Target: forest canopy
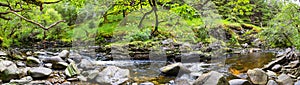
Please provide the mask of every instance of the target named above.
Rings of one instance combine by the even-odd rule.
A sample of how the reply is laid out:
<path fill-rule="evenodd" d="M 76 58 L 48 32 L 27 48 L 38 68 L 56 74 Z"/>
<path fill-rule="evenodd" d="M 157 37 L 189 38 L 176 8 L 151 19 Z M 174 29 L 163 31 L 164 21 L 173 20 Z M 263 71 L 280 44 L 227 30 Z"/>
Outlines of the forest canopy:
<path fill-rule="evenodd" d="M 0 0 L 0 41 L 2 47 L 18 46 L 26 44 L 35 44 L 38 42 L 47 42 L 51 41 L 64 43 L 91 42 L 95 45 L 100 45 L 120 41 L 145 41 L 171 38 L 179 41 L 195 43 L 201 42 L 206 43 L 210 43 L 216 40 L 221 40 L 230 46 L 239 46 L 245 43 L 252 45 L 254 40 L 262 42 L 264 45 L 269 47 L 300 46 L 299 34 L 300 16 L 300 9 L 299 5 L 287 0 L 199 0 Z M 225 31 L 220 33 L 218 30 Z"/>

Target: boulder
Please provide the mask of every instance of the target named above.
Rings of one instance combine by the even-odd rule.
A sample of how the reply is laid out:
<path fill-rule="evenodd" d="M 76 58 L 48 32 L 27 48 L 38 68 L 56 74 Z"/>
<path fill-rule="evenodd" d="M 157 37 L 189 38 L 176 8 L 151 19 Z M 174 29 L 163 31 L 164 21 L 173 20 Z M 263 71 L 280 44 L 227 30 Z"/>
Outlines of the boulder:
<path fill-rule="evenodd" d="M 276 81 L 273 80 L 269 80 L 267 83 L 267 85 L 278 85 Z"/>
<path fill-rule="evenodd" d="M 266 74 L 267 74 L 269 79 L 276 79 L 277 78 L 277 74 L 275 72 L 268 70 L 267 70 Z"/>
<path fill-rule="evenodd" d="M 190 73 L 191 71 L 186 67 L 181 64 L 183 63 L 173 63 L 175 64 L 171 64 L 163 67 L 159 69 L 160 71 L 161 72 L 166 75 L 170 76 L 174 76 L 181 75 L 186 73 Z"/>
<path fill-rule="evenodd" d="M 29 70 L 30 75 L 34 78 L 44 78 L 49 76 L 52 72 L 52 70 L 48 68 L 42 67 L 34 67 Z"/>
<path fill-rule="evenodd" d="M 240 79 L 232 79 L 234 80 L 230 80 L 229 83 L 231 85 L 252 85 L 248 80 Z"/>
<path fill-rule="evenodd" d="M 292 77 L 291 79 L 288 75 L 284 74 L 282 74 L 277 77 L 279 78 L 275 80 L 277 81 L 279 85 L 293 85 L 293 82 Z"/>
<path fill-rule="evenodd" d="M 281 70 L 282 66 L 279 64 L 274 65 L 271 69 L 272 71 L 276 71 L 276 72 Z"/>
<path fill-rule="evenodd" d="M 248 69 L 247 73 L 249 77 L 253 84 L 261 84 L 265 85 L 266 84 L 268 80 L 268 76 L 263 70 L 259 69 L 255 68 L 257 69 L 249 70 Z"/>
<path fill-rule="evenodd" d="M 123 83 L 128 80 L 129 80 L 130 74 L 128 69 L 122 69 L 118 67 L 114 66 L 109 66 L 107 67 L 99 73 L 95 80 L 97 80 L 95 81 L 101 84 L 109 84 L 118 85 Z"/>
<path fill-rule="evenodd" d="M 98 76 L 99 71 L 97 70 L 90 70 L 87 77 L 89 78 L 87 79 L 91 79 L 91 80 L 95 78 L 97 76 Z"/>
<path fill-rule="evenodd" d="M 26 60 L 26 65 L 32 67 L 38 67 L 41 63 L 42 62 L 38 59 L 34 57 L 27 57 Z"/>
<path fill-rule="evenodd" d="M 54 57 L 46 57 L 42 59 L 43 63 L 52 63 L 63 62 L 64 61 L 61 57 L 57 56 L 52 56 Z"/>
<path fill-rule="evenodd" d="M 67 50 L 64 50 L 58 54 L 59 57 L 64 58 L 68 58 L 69 57 L 69 53 L 71 53 Z"/>
<path fill-rule="evenodd" d="M 0 61 L 0 80 L 2 80 L 4 82 L 10 81 L 9 80 L 14 78 L 18 78 L 19 73 L 20 73 L 18 68 L 17 68 L 16 64 L 11 61 L 5 61 L 7 60 L 4 61 Z"/>
<path fill-rule="evenodd" d="M 79 65 L 79 68 L 86 69 L 93 69 L 94 67 L 94 66 L 93 62 L 90 61 L 86 59 L 82 59 Z"/>
<path fill-rule="evenodd" d="M 79 53 L 70 53 L 69 58 L 73 60 L 78 63 L 79 62 L 81 61 L 82 57 Z"/>
<path fill-rule="evenodd" d="M 211 71 L 211 72 L 204 74 L 198 78 L 197 78 L 193 84 L 194 85 L 229 85 L 229 83 L 226 79 L 223 74 L 215 71 Z"/>

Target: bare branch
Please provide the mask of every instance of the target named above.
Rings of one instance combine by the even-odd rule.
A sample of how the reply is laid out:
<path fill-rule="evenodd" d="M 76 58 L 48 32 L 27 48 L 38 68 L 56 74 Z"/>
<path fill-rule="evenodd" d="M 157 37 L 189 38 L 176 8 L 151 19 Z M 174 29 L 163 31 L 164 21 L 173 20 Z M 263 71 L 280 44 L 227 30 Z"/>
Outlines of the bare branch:
<path fill-rule="evenodd" d="M 49 29 L 57 25 L 62 22 L 65 22 L 65 20 L 61 20 L 59 21 L 58 21 L 52 24 L 48 27 L 46 28 Z"/>
<path fill-rule="evenodd" d="M 4 3 L 0 2 L 0 6 L 9 7 L 11 7 L 9 5 Z"/>
<path fill-rule="evenodd" d="M 43 4 L 52 4 L 57 3 L 63 0 L 57 0 L 59 1 L 51 2 L 43 2 Z"/>
<path fill-rule="evenodd" d="M 48 30 L 53 27 L 57 25 L 62 22 L 65 22 L 65 20 L 61 20 L 56 22 L 52 24 L 48 27 L 46 27 L 39 23 L 29 19 L 21 15 L 16 12 L 12 11 L 9 11 L 12 13 L 25 20 L 26 21 L 36 25 L 40 27 L 45 30 Z"/>

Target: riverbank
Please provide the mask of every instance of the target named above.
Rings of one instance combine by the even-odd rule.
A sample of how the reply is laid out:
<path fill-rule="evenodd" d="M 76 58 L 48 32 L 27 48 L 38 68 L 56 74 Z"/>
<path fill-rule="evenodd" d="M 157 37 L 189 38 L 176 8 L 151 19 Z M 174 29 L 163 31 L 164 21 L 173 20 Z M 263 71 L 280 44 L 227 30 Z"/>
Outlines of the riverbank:
<path fill-rule="evenodd" d="M 143 83 L 148 84 L 188 84 L 195 84 L 197 85 L 206 83 L 210 84 L 210 80 L 204 80 L 201 78 L 206 78 L 210 76 L 215 77 L 224 84 L 247 82 L 253 84 L 257 83 L 254 78 L 260 79 L 261 76 L 255 77 L 258 75 L 263 75 L 268 74 L 272 71 L 277 75 L 282 74 L 285 79 L 291 79 L 293 83 L 297 81 L 298 74 L 290 74 L 297 71 L 298 65 L 295 59 L 294 59 L 292 64 L 296 63 L 297 66 L 287 67 L 290 58 L 281 58 L 284 56 L 293 55 L 289 53 L 297 53 L 292 49 L 268 51 L 256 48 L 248 48 L 240 49 L 226 48 L 216 45 L 199 47 L 199 44 L 191 45 L 186 43 L 180 44 L 166 40 L 157 44 L 152 42 L 145 43 L 141 42 L 136 42 L 125 45 L 113 45 L 104 47 L 74 48 L 52 49 L 29 49 L 25 50 L 19 49 L 13 49 L 5 51 L 1 51 L 0 55 L 1 77 L 1 83 L 6 84 L 65 84 L 63 85 L 73 84 L 139 84 Z M 237 62 L 259 62 L 263 64 L 249 68 L 249 66 L 240 66 L 234 67 L 234 64 L 240 64 Z M 272 61 L 268 60 L 263 60 L 267 58 L 255 53 L 263 53 L 266 52 L 274 52 L 278 58 L 271 57 L 267 59 L 277 59 Z M 275 76 L 267 75 L 268 77 L 266 81 L 276 81 L 276 83 L 283 83 L 279 80 L 282 76 Z M 258 57 L 254 61 L 241 58 L 242 56 L 249 55 L 247 54 L 253 55 L 249 57 Z M 265 64 L 266 66 L 268 62 L 275 62 L 262 70 L 254 69 L 255 68 L 260 68 Z M 281 69 L 276 71 L 269 68 L 274 68 L 279 65 L 273 65 L 275 64 L 279 64 Z M 227 55 L 238 54 L 237 58 Z M 283 75 L 285 72 L 289 72 L 288 77 Z M 232 70 L 233 67 L 236 70 Z M 246 68 L 241 70 L 240 68 Z"/>

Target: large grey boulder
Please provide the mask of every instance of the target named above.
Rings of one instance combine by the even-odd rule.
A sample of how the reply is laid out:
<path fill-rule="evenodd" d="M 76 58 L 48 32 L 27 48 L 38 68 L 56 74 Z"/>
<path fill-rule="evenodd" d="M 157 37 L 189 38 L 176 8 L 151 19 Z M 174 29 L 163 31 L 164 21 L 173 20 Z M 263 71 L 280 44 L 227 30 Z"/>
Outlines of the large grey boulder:
<path fill-rule="evenodd" d="M 42 67 L 34 67 L 30 69 L 29 72 L 31 76 L 31 77 L 36 78 L 44 78 L 49 76 L 52 72 L 52 70 L 48 68 Z"/>
<path fill-rule="evenodd" d="M 0 80 L 2 80 L 4 82 L 9 81 L 9 80 L 14 78 L 18 78 L 19 73 L 20 74 L 19 70 L 16 65 L 16 64 L 11 61 L 5 61 L 7 60 L 4 61 L 0 61 Z"/>
<path fill-rule="evenodd" d="M 211 71 L 211 72 L 204 74 L 201 76 L 198 77 L 200 78 L 197 78 L 193 84 L 194 85 L 229 85 L 229 83 L 226 79 L 223 74 L 215 71 Z"/>
<path fill-rule="evenodd" d="M 259 69 L 255 68 L 257 69 L 249 70 L 248 69 L 247 73 L 249 77 L 253 84 L 260 84 L 265 85 L 266 84 L 268 80 L 268 76 L 263 70 Z"/>
<path fill-rule="evenodd" d="M 68 58 L 69 57 L 69 53 L 71 53 L 67 50 L 64 50 L 58 54 L 59 57 L 64 58 Z"/>
<path fill-rule="evenodd" d="M 252 85 L 248 80 L 242 79 L 232 79 L 234 80 L 230 80 L 229 83 L 231 85 Z"/>
<path fill-rule="evenodd" d="M 63 62 L 64 61 L 61 57 L 57 56 L 52 56 L 54 57 L 46 57 L 42 59 L 43 63 L 52 63 Z"/>
<path fill-rule="evenodd" d="M 277 81 L 279 85 L 293 85 L 293 82 L 292 77 L 291 79 L 288 75 L 284 74 L 282 74 L 277 77 L 279 78 L 275 80 Z"/>
<path fill-rule="evenodd" d="M 182 65 L 184 64 L 180 63 L 173 63 L 175 64 L 171 64 L 163 67 L 159 69 L 162 73 L 168 75 L 173 76 L 182 75 L 180 74 L 190 73 L 191 71 L 186 67 Z"/>
<path fill-rule="evenodd" d="M 95 80 L 102 85 L 103 84 L 107 84 L 118 85 L 123 83 L 129 79 L 130 75 L 129 70 L 127 69 L 122 69 L 118 67 L 114 66 L 109 66 L 107 67 L 99 73 Z"/>

